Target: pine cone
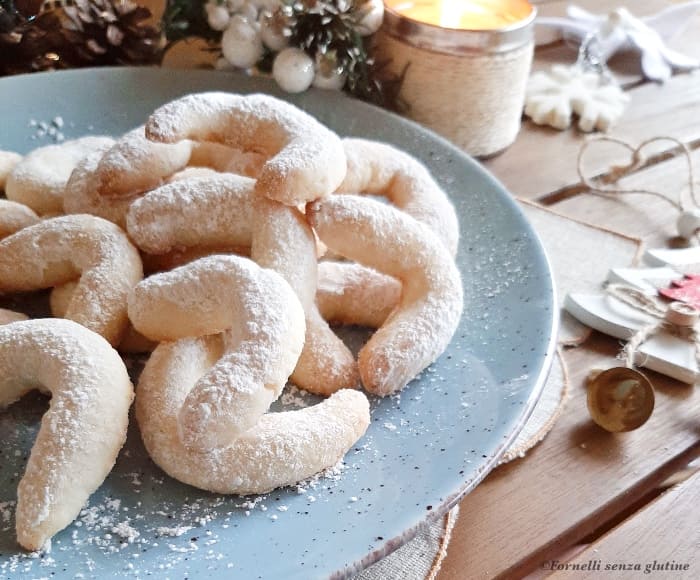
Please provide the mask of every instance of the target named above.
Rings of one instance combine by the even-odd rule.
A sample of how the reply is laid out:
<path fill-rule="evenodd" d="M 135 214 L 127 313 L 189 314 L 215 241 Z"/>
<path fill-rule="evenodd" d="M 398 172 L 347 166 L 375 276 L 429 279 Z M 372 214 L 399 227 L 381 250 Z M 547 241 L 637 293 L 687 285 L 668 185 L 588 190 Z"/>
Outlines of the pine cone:
<path fill-rule="evenodd" d="M 0 33 L 0 76 L 61 68 L 66 68 L 73 65 L 70 58 L 72 50 L 62 50 L 69 45 L 70 40 L 65 37 L 60 19 L 54 13 L 46 13 L 30 20 L 15 12 L 12 29 Z"/>
<path fill-rule="evenodd" d="M 0 46 L 3 46 L 3 37 L 8 34 L 11 34 L 20 22 L 22 18 L 20 14 L 11 0 L 0 0 Z"/>
<path fill-rule="evenodd" d="M 44 12 L 33 18 L 28 18 L 16 10 L 11 0 L 0 0 L 0 76 L 29 72 L 90 66 L 129 64 L 154 64 L 160 61 L 163 45 L 161 35 L 157 29 L 144 23 L 151 15 L 150 11 L 128 0 L 76 0 L 75 5 Z"/>
<path fill-rule="evenodd" d="M 66 17 L 65 28 L 81 40 L 74 45 L 80 57 L 94 66 L 121 64 L 154 64 L 160 62 L 163 46 L 163 39 L 158 29 L 143 22 L 152 16 L 149 10 L 129 0 L 75 0 L 74 5 L 62 9 Z"/>

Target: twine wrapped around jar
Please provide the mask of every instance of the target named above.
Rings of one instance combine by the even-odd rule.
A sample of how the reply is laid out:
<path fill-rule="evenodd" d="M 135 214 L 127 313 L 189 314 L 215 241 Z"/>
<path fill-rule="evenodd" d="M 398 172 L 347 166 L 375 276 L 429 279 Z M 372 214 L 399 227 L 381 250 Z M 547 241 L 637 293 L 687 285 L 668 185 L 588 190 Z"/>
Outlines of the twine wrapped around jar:
<path fill-rule="evenodd" d="M 406 70 L 399 97 L 408 104 L 407 116 L 442 135 L 473 156 L 484 157 L 496 154 L 512 144 L 519 131 L 527 81 L 532 61 L 534 45 L 532 30 L 533 14 L 516 28 L 493 31 L 444 29 L 410 20 L 387 10 L 383 27 L 378 34 L 376 52 L 377 62 L 387 62 L 387 68 L 393 73 L 399 75 Z"/>

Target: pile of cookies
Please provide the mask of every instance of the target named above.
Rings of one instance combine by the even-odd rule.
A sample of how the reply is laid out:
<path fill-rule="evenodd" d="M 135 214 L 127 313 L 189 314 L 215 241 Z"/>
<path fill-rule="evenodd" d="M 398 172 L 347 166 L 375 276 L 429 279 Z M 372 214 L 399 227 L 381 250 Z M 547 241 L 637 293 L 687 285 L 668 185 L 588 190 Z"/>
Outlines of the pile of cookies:
<path fill-rule="evenodd" d="M 268 96 L 206 93 L 184 96 L 155 110 L 146 123 L 120 138 L 87 137 L 38 149 L 24 157 L 0 151 L 0 185 L 8 198 L 0 203 L 0 290 L 4 294 L 51 288 L 52 319 L 23 320 L 23 315 L 4 310 L 0 330 L 0 406 L 6 406 L 35 387 L 53 395 L 18 491 L 17 530 L 19 544 L 33 551 L 70 523 L 110 471 L 123 444 L 134 390 L 118 352 L 151 352 L 135 393 L 136 417 L 145 446 L 154 461 L 174 479 L 217 493 L 256 494 L 299 481 L 337 463 L 368 427 L 369 402 L 360 389 L 382 397 L 399 391 L 444 351 L 457 327 L 463 307 L 462 283 L 454 261 L 459 233 L 453 206 L 424 166 L 409 155 L 389 145 L 360 139 L 343 139 L 296 107 Z M 289 379 L 300 388 L 328 397 L 317 405 L 291 412 L 267 413 Z M 355 358 L 328 323 L 353 324 L 378 328 Z"/>

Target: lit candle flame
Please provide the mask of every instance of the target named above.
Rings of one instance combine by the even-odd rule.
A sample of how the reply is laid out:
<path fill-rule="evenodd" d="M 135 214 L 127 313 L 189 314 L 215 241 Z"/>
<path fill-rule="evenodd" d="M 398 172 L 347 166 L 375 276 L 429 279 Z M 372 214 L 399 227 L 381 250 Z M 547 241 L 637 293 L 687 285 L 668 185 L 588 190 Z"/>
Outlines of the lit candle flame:
<path fill-rule="evenodd" d="M 477 23 L 492 16 L 491 11 L 480 2 L 473 0 L 469 1 L 461 0 L 440 0 L 440 26 L 450 28 L 460 28 L 464 18 L 468 22 L 473 23 Z"/>
<path fill-rule="evenodd" d="M 532 11 L 532 6 L 525 0 L 385 0 L 386 5 L 396 12 L 412 19 L 446 28 L 487 30 L 503 28 L 528 17 Z"/>

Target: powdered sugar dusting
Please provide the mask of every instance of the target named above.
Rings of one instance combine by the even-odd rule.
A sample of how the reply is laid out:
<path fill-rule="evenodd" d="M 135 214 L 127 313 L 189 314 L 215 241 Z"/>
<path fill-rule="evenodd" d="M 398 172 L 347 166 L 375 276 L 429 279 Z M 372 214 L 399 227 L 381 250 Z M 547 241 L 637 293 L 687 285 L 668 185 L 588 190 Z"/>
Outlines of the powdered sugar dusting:
<path fill-rule="evenodd" d="M 178 180 L 154 190 L 132 204 L 128 212 L 126 226 L 130 235 L 141 249 L 150 253 L 161 254 L 176 248 L 186 248 L 195 246 L 216 247 L 250 246 L 252 238 L 252 206 L 253 180 L 233 174 L 223 174 L 212 177 L 195 177 Z"/>
<path fill-rule="evenodd" d="M 240 150 L 261 153 L 270 158 L 262 167 L 256 185 L 256 192 L 289 205 L 296 205 L 327 196 L 339 186 L 346 171 L 345 154 L 340 140 L 335 134 L 309 115 L 290 104 L 267 95 L 259 94 L 241 96 L 227 93 L 212 92 L 188 95 L 162 106 L 152 114 L 146 126 L 147 138 L 163 143 L 172 143 L 187 139 L 218 142 Z"/>
<path fill-rule="evenodd" d="M 427 226 L 441 239 L 452 255 L 456 254 L 459 237 L 459 225 L 455 210 L 448 197 L 432 177 L 428 169 L 415 158 L 403 151 L 388 144 L 363 139 L 345 138 L 343 144 L 347 159 L 347 171 L 344 181 L 338 189 L 339 193 L 384 195 L 395 205 L 414 218 Z"/>
<path fill-rule="evenodd" d="M 393 207 L 368 198 L 350 195 L 336 195 L 324 201 L 313 204 L 309 215 L 319 237 L 331 249 L 339 254 L 401 280 L 403 284 L 401 301 L 388 322 L 384 324 L 361 351 L 358 358 L 363 383 L 370 392 L 386 395 L 401 389 L 421 371 L 434 362 L 448 345 L 459 324 L 463 308 L 463 292 L 460 273 L 444 244 L 429 228 Z"/>

